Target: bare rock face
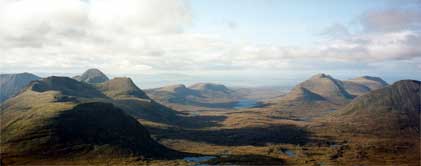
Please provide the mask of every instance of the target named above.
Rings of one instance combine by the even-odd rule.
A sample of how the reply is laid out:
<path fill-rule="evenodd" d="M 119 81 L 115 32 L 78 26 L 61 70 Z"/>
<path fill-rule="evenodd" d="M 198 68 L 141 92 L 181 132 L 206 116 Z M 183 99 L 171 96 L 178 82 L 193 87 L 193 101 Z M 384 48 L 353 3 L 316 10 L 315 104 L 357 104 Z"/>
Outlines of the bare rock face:
<path fill-rule="evenodd" d="M 102 83 L 109 80 L 109 79 L 104 73 L 97 69 L 89 69 L 82 74 L 83 75 L 72 77 L 75 79 L 79 81 L 80 81 L 93 84 Z"/>

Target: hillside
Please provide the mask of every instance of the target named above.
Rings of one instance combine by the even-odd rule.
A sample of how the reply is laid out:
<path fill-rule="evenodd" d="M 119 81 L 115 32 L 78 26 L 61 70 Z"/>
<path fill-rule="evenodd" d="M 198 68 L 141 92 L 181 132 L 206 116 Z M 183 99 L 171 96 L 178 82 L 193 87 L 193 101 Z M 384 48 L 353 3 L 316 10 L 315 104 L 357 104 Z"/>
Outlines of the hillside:
<path fill-rule="evenodd" d="M 73 77 L 73 79 L 84 82 L 93 84 L 102 83 L 109 80 L 109 79 L 104 73 L 97 69 L 96 69 L 92 68 L 94 69 L 89 69 L 82 74 L 83 75 Z"/>
<path fill-rule="evenodd" d="M 149 97 L 140 89 L 136 86 L 130 78 L 124 77 L 118 77 L 107 81 L 102 84 L 97 84 L 98 89 L 108 96 L 112 98 L 124 98 L 133 97 L 145 99 L 149 99 Z"/>
<path fill-rule="evenodd" d="M 288 95 L 283 98 L 283 99 L 287 100 L 296 101 L 305 101 L 309 102 L 314 101 L 325 101 L 325 98 L 302 87 L 295 87 Z"/>
<path fill-rule="evenodd" d="M 354 132 L 371 133 L 382 135 L 399 135 L 411 133 L 417 135 L 420 133 L 420 112 L 421 114 L 420 99 L 421 94 L 420 92 L 421 82 L 413 80 L 402 80 L 384 88 L 373 91 L 365 95 L 358 97 L 345 107 L 337 112 L 334 117 L 336 121 L 342 125 L 339 127 L 345 130 L 350 130 Z"/>
<path fill-rule="evenodd" d="M 30 73 L 20 73 L 18 74 L 0 74 L 0 102 L 2 102 L 15 95 L 18 93 L 26 86 L 32 81 L 40 79 L 40 77 Z"/>
<path fill-rule="evenodd" d="M 153 140 L 146 129 L 134 119 L 126 114 L 120 109 L 109 103 L 98 102 L 96 99 L 100 99 L 105 97 L 94 88 L 86 84 L 75 81 L 69 78 L 57 77 L 50 77 L 31 84 L 20 94 L 1 105 L 2 109 L 0 113 L 2 118 L 1 125 L 1 136 L 2 162 L 20 164 L 27 162 L 36 162 L 37 158 L 45 160 L 50 158 L 55 160 L 62 157 L 71 158 L 78 158 L 82 153 L 84 157 L 103 158 L 119 158 L 130 157 L 151 158 L 165 158 L 172 157 L 177 153 L 160 145 Z M 70 100 L 58 100 L 59 98 L 72 99 Z"/>
<path fill-rule="evenodd" d="M 361 76 L 363 77 L 359 77 L 352 79 L 343 81 L 345 89 L 351 94 L 355 96 L 359 96 L 374 90 L 382 88 L 388 85 L 385 81 L 378 77 L 366 76 Z"/>

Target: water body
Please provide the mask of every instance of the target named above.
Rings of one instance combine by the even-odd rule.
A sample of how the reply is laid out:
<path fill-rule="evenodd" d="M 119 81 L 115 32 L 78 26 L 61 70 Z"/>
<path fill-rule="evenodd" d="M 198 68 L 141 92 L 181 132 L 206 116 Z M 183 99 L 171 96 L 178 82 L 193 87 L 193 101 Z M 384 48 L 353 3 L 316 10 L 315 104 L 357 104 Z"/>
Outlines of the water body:
<path fill-rule="evenodd" d="M 249 108 L 250 108 L 258 106 L 258 101 L 254 99 L 240 99 L 236 104 L 234 107 L 234 109 Z"/>
<path fill-rule="evenodd" d="M 292 151 L 287 149 L 283 149 L 278 152 L 283 153 L 290 157 L 294 157 L 297 155 Z"/>
<path fill-rule="evenodd" d="M 216 158 L 215 156 L 203 156 L 199 157 L 186 157 L 182 159 L 188 162 L 193 162 L 198 163 L 210 160 Z"/>

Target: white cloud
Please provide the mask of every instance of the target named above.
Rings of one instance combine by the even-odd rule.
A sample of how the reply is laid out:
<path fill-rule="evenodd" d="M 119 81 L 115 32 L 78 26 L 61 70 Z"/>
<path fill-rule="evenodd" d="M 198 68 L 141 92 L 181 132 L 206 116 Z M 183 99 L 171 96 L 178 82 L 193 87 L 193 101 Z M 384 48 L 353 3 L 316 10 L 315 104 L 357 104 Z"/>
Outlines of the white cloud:
<path fill-rule="evenodd" d="M 369 34 L 350 34 L 344 25 L 336 24 L 330 30 L 341 37 L 331 38 L 310 48 L 295 47 L 272 45 L 259 45 L 252 43 L 226 41 L 223 37 L 210 34 L 197 34 L 184 32 L 183 28 L 191 24 L 192 18 L 188 2 L 180 0 L 92 0 L 88 1 L 72 0 L 22 0 L 18 1 L 10 0 L 0 0 L 0 71 L 7 71 L 47 71 L 51 70 L 60 71 L 79 71 L 92 67 L 97 67 L 111 73 L 137 73 L 170 71 L 195 72 L 239 70 L 307 70 L 325 68 L 330 65 L 339 68 L 356 63 L 366 63 L 404 59 L 410 59 L 421 56 L 421 51 L 419 47 L 421 39 L 420 33 L 412 30 L 388 31 L 383 33 Z"/>
<path fill-rule="evenodd" d="M 356 35 L 343 39 L 333 40 L 323 44 L 326 45 L 321 49 L 322 53 L 323 53 L 330 58 L 334 58 L 346 60 L 355 60 L 363 62 L 393 60 L 406 59 L 410 59 L 421 56 L 421 50 L 419 46 L 421 43 L 421 35 L 412 31 L 402 31 L 398 32 L 393 32 L 378 34 L 379 33 L 371 34 L 364 34 Z"/>
<path fill-rule="evenodd" d="M 416 6 L 412 8 L 396 8 L 376 10 L 372 10 L 365 13 L 360 17 L 360 22 L 365 31 L 372 32 L 392 32 L 404 30 L 421 30 L 421 6 Z"/>

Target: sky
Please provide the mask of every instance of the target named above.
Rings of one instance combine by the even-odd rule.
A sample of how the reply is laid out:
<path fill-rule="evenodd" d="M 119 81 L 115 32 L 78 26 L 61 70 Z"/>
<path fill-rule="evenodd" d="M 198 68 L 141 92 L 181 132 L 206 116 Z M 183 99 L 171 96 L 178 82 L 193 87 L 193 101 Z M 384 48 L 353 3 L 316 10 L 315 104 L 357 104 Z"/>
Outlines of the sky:
<path fill-rule="evenodd" d="M 292 85 L 318 73 L 327 73 L 338 79 L 347 79 L 364 75 L 380 76 L 390 83 L 402 79 L 421 79 L 421 0 L 378 0 L 374 1 L 358 0 L 229 0 L 52 0 L 0 0 L 0 73 L 31 72 L 42 76 L 55 75 L 65 75 L 69 76 L 81 73 L 89 68 L 98 68 L 111 77 L 118 76 L 131 76 L 140 87 L 147 88 L 179 83 L 190 84 L 197 82 L 213 82 L 236 86 L 281 86 Z"/>

